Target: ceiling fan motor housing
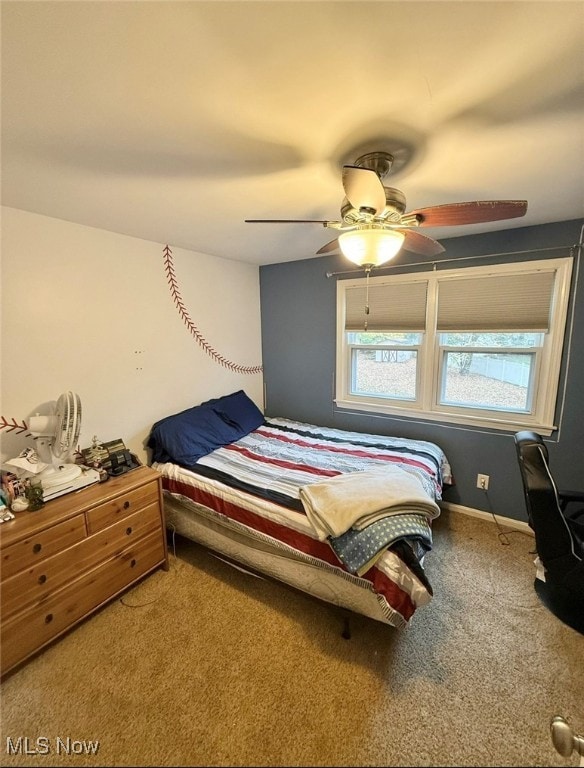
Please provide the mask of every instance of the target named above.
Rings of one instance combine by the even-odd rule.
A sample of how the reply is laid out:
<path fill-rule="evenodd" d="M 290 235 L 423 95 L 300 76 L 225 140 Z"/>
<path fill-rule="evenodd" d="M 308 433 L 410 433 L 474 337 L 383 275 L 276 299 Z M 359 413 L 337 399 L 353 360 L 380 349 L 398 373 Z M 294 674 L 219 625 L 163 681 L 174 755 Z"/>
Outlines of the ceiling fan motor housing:
<path fill-rule="evenodd" d="M 376 220 L 399 223 L 402 215 L 406 208 L 406 199 L 404 194 L 398 189 L 384 186 L 386 200 L 386 204 L 384 210 L 375 216 Z M 352 224 L 359 223 L 366 223 L 373 218 L 361 209 L 354 208 L 346 197 L 343 200 L 341 208 L 341 216 L 344 222 Z"/>
<path fill-rule="evenodd" d="M 392 168 L 394 160 L 393 155 L 388 152 L 380 151 L 373 151 L 361 155 L 354 161 L 356 166 L 371 170 L 374 170 L 381 179 L 385 177 L 389 173 Z"/>

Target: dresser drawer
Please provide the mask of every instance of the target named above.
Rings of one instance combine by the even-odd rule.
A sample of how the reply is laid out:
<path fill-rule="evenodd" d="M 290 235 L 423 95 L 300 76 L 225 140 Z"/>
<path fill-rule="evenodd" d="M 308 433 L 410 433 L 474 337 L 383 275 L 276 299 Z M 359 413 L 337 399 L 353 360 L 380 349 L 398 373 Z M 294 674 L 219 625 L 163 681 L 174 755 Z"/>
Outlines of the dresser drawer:
<path fill-rule="evenodd" d="M 124 518 L 113 525 L 53 556 L 42 561 L 2 582 L 0 596 L 3 620 L 32 603 L 41 601 L 56 589 L 78 578 L 79 574 L 92 568 L 105 559 L 109 558 L 141 537 L 152 531 L 161 531 L 161 518 L 158 504 L 152 504 Z"/>
<path fill-rule="evenodd" d="M 6 579 L 22 570 L 26 569 L 62 550 L 84 539 L 86 535 L 86 529 L 85 518 L 83 514 L 78 514 L 63 522 L 41 531 L 9 546 L 2 550 L 2 580 Z"/>
<path fill-rule="evenodd" d="M 115 523 L 120 519 L 129 515 L 149 504 L 159 501 L 157 482 L 152 482 L 122 494 L 90 510 L 86 513 L 88 532 L 92 534 Z"/>
<path fill-rule="evenodd" d="M 65 588 L 56 592 L 41 605 L 20 612 L 2 624 L 1 635 L 3 674 L 83 618 L 93 610 L 112 598 L 146 573 L 164 562 L 165 556 L 163 536 L 157 531 L 139 540 Z"/>

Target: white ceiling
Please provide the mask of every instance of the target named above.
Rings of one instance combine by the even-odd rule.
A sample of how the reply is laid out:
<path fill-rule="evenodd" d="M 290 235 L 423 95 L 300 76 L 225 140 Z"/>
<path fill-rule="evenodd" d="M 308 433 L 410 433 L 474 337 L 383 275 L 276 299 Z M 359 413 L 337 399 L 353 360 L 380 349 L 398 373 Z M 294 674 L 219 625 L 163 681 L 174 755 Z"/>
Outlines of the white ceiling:
<path fill-rule="evenodd" d="M 2 2 L 2 204 L 226 258 L 262 264 L 310 257 L 335 235 L 315 224 L 245 224 L 244 218 L 338 218 L 343 195 L 340 170 L 343 161 L 352 162 L 350 148 L 373 138 L 413 149 L 410 163 L 383 181 L 405 193 L 408 209 L 469 200 L 526 199 L 529 205 L 526 217 L 493 224 L 423 230 L 436 239 L 577 218 L 584 216 L 584 4 L 580 0 L 520 1 L 277 2 L 104 2 Z"/>

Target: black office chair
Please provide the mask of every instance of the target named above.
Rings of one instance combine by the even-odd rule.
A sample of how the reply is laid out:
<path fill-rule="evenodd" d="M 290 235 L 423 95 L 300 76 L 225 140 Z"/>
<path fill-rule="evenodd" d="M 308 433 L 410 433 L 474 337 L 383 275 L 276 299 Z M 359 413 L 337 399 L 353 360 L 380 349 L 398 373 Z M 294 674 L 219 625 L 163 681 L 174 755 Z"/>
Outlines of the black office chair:
<path fill-rule="evenodd" d="M 546 607 L 564 623 L 584 634 L 584 491 L 558 491 L 549 468 L 548 451 L 540 435 L 529 431 L 521 431 L 514 435 L 526 503 L 529 525 L 534 530 L 539 565 L 534 584 L 535 590 Z"/>

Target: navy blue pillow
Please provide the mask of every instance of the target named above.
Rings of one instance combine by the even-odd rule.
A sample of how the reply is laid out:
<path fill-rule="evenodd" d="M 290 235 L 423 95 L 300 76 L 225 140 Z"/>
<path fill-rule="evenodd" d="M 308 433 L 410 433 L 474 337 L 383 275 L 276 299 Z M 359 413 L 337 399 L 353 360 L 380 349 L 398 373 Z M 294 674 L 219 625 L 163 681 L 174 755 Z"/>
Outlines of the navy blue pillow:
<path fill-rule="evenodd" d="M 233 393 L 207 401 L 201 406 L 210 407 L 222 416 L 226 422 L 239 427 L 240 433 L 237 439 L 246 435 L 250 432 L 256 429 L 264 423 L 264 417 L 261 411 L 242 389 Z"/>
<path fill-rule="evenodd" d="M 220 447 L 239 439 L 241 431 L 238 425 L 231 423 L 213 408 L 202 406 L 196 406 L 158 421 L 152 428 L 147 446 L 152 449 L 152 460 L 159 462 L 171 461 L 182 466 L 191 466 L 201 457 Z"/>

